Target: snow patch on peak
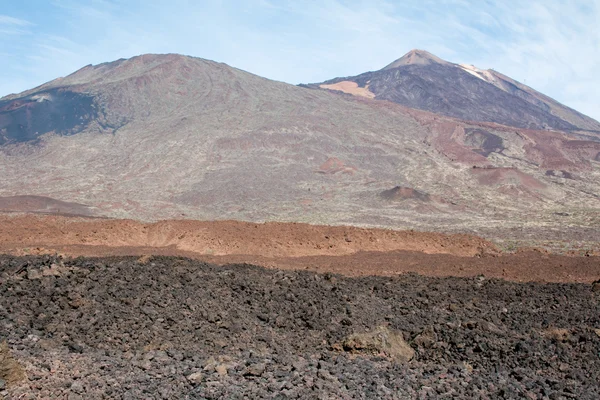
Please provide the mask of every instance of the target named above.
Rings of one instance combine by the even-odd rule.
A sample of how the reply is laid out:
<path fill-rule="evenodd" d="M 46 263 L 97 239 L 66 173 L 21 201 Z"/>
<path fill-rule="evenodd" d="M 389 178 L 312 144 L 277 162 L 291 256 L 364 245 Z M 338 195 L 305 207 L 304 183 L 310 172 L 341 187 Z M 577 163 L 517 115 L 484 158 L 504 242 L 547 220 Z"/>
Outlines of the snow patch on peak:
<path fill-rule="evenodd" d="M 464 64 L 458 64 L 459 68 L 472 75 L 478 78 L 494 85 L 498 87 L 498 80 L 495 75 L 489 71 L 491 70 L 483 70 L 476 67 L 472 65 Z"/>

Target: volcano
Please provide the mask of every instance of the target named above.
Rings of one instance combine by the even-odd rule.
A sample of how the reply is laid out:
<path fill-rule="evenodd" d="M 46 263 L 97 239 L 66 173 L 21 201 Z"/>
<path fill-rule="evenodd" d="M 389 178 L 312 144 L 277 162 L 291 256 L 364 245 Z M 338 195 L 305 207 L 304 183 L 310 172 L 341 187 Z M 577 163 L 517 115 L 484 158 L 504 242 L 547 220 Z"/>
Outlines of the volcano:
<path fill-rule="evenodd" d="M 308 86 L 345 92 L 393 102 L 406 106 L 466 120 L 496 123 L 520 128 L 535 129 L 547 129 L 569 131 L 591 131 L 597 135 L 600 131 L 600 123 L 492 69 L 483 70 L 471 65 L 450 63 L 424 50 L 413 50 L 378 71 L 368 72 L 352 77 L 336 78 L 325 82 Z M 353 84 L 354 92 L 344 89 Z"/>
<path fill-rule="evenodd" d="M 568 215 L 568 224 L 585 227 L 596 224 L 600 199 L 598 123 L 498 73 L 449 63 L 423 51 L 413 51 L 381 70 L 304 87 L 269 80 L 218 62 L 174 54 L 149 54 L 86 67 L 25 92 L 0 98 L 0 197 L 40 196 L 47 200 L 82 205 L 86 214 L 151 221 L 171 218 L 212 220 L 285 221 L 464 231 L 519 226 L 524 219 L 560 225 L 554 214 Z M 402 186 L 444 202 L 390 201 L 379 194 Z"/>

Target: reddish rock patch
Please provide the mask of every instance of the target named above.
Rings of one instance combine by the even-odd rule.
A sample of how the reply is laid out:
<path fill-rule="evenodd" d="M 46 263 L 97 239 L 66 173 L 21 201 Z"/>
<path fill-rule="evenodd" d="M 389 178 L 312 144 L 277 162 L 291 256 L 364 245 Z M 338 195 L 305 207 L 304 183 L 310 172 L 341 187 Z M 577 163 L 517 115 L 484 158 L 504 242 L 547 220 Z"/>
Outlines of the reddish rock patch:
<path fill-rule="evenodd" d="M 346 93 L 371 99 L 375 98 L 375 94 L 370 91 L 368 83 L 365 87 L 359 87 L 356 82 L 348 81 L 344 81 L 333 84 L 323 84 L 318 87 L 331 90 L 340 91 Z"/>
<path fill-rule="evenodd" d="M 0 252 L 18 248 L 55 248 L 59 246 L 84 245 L 99 249 L 103 247 L 138 247 L 167 248 L 188 253 L 217 255 L 236 254 L 252 254 L 264 256 L 290 256 L 339 255 L 367 251 L 405 250 L 432 253 L 440 252 L 468 256 L 479 254 L 484 249 L 496 249 L 491 243 L 479 237 L 461 234 L 451 235 L 436 233 L 361 228 L 345 226 L 323 226 L 294 223 L 264 223 L 260 224 L 236 221 L 211 221 L 169 220 L 146 224 L 130 220 L 116 220 L 69 218 L 54 216 L 0 216 Z"/>
<path fill-rule="evenodd" d="M 527 157 L 531 160 L 539 163 L 542 168 L 557 170 L 564 170 L 573 171 L 588 170 L 592 167 L 590 161 L 597 160 L 600 149 L 600 143 L 592 141 L 582 140 L 573 140 L 558 132 L 525 131 L 524 134 L 531 142 L 525 146 Z"/>
<path fill-rule="evenodd" d="M 413 188 L 397 186 L 393 188 L 382 192 L 381 191 L 380 195 L 383 199 L 392 201 L 415 200 L 426 202 L 430 202 L 432 199 L 428 193 L 422 192 Z"/>
<path fill-rule="evenodd" d="M 477 179 L 479 184 L 489 186 L 510 185 L 532 190 L 541 190 L 546 188 L 546 185 L 542 182 L 531 176 L 515 168 L 473 168 L 471 171 Z"/>
<path fill-rule="evenodd" d="M 320 165 L 316 172 L 318 173 L 331 175 L 339 173 L 348 174 L 354 174 L 357 169 L 351 166 L 347 166 L 343 161 L 335 157 L 329 157 L 324 163 Z"/>
<path fill-rule="evenodd" d="M 491 152 L 490 145 L 484 143 L 486 140 L 482 140 L 481 146 L 463 144 L 471 139 L 476 141 L 471 132 L 470 135 L 465 129 L 465 125 L 461 123 L 449 120 L 438 119 L 418 121 L 428 127 L 432 135 L 431 142 L 435 149 L 453 161 L 465 164 L 481 166 L 491 165 L 485 156 Z M 493 150 L 498 146 L 492 143 Z"/>

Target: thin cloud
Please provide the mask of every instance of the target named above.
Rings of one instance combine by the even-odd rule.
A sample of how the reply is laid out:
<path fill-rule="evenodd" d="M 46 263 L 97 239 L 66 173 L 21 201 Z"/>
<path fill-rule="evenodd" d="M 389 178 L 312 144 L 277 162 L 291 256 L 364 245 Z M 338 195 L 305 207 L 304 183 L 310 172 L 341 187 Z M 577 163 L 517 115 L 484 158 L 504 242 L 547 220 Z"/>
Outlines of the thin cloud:
<path fill-rule="evenodd" d="M 0 15 L 0 35 L 11 36 L 25 35 L 30 33 L 29 28 L 33 25 L 31 22 L 21 19 L 12 17 L 5 15 Z"/>
<path fill-rule="evenodd" d="M 26 20 L 21 19 L 5 15 L 0 15 L 0 24 L 3 25 L 21 26 L 21 27 L 34 25 L 32 23 Z"/>
<path fill-rule="evenodd" d="M 0 34 L 10 36 L 25 35 L 31 32 L 30 31 L 21 29 L 11 28 L 5 28 L 0 26 Z"/>

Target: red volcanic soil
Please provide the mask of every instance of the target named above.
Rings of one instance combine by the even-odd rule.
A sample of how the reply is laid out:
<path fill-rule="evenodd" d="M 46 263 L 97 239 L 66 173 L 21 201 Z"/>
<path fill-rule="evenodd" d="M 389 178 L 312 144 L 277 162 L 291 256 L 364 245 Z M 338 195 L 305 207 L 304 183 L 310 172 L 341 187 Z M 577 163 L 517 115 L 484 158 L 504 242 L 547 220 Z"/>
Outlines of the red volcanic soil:
<path fill-rule="evenodd" d="M 493 186 L 498 185 L 504 185 L 508 184 L 522 187 L 528 189 L 540 190 L 546 188 L 545 184 L 531 176 L 515 168 L 491 168 L 474 168 L 470 171 L 477 177 L 479 183 L 483 185 L 489 185 Z"/>
<path fill-rule="evenodd" d="M 579 171 L 592 169 L 591 161 L 600 161 L 600 142 L 595 141 L 574 139 L 566 133 L 555 131 L 524 129 L 511 127 L 489 122 L 459 120 L 434 114 L 426 111 L 405 108 L 404 112 L 412 117 L 420 124 L 428 129 L 431 134 L 430 143 L 440 152 L 455 162 L 474 165 L 481 167 L 491 165 L 487 157 L 490 152 L 501 150 L 502 146 L 501 139 L 487 130 L 508 133 L 519 136 L 524 140 L 525 160 L 538 164 L 540 168 L 558 170 Z M 482 142 L 477 144 L 468 142 L 478 139 Z"/>
<path fill-rule="evenodd" d="M 472 235 L 366 229 L 351 227 L 316 226 L 296 223 L 268 223 L 260 224 L 232 221 L 162 221 L 151 225 L 128 220 L 106 220 L 26 215 L 22 216 L 0 216 L 0 252 L 14 255 L 58 253 L 68 256 L 159 255 L 183 256 L 218 264 L 249 263 L 275 268 L 339 273 L 352 276 L 375 275 L 393 276 L 411 272 L 432 276 L 475 276 L 482 275 L 516 281 L 591 282 L 600 278 L 600 257 L 572 257 L 547 254 L 533 250 L 501 255 L 490 242 Z"/>
<path fill-rule="evenodd" d="M 556 132 L 524 131 L 521 133 L 531 141 L 525 148 L 528 158 L 533 161 L 539 163 L 541 168 L 560 170 L 588 170 L 592 167 L 590 161 L 595 161 L 600 151 L 600 143 L 591 141 L 566 139 L 563 134 Z"/>
<path fill-rule="evenodd" d="M 386 190 L 381 193 L 381 197 L 387 200 L 396 201 L 407 200 L 412 199 L 427 202 L 431 200 L 431 196 L 428 194 L 409 187 L 403 187 L 397 186 L 391 189 Z"/>
<path fill-rule="evenodd" d="M 485 156 L 478 153 L 473 149 L 458 142 L 456 139 L 465 137 L 465 130 L 461 123 L 450 121 L 440 120 L 434 122 L 429 125 L 431 132 L 435 135 L 432 141 L 435 148 L 453 161 L 472 165 L 485 166 L 490 164 Z"/>
<path fill-rule="evenodd" d="M 173 250 L 204 255 L 224 256 L 229 255 L 258 255 L 267 257 L 337 256 L 357 253 L 361 251 L 394 251 L 399 250 L 423 252 L 429 254 L 439 253 L 470 257 L 489 252 L 495 253 L 496 249 L 490 242 L 475 236 L 463 234 L 448 235 L 439 233 L 369 229 L 345 226 L 319 226 L 297 223 L 254 223 L 235 221 L 208 221 L 170 220 L 149 224 L 128 220 L 118 220 L 22 215 L 18 216 L 0 216 L 0 250 L 29 247 L 84 246 L 169 248 Z"/>
<path fill-rule="evenodd" d="M 335 157 L 329 157 L 325 163 L 321 164 L 316 172 L 324 174 L 335 174 L 339 172 L 349 174 L 353 174 L 356 170 L 354 167 L 348 166 L 342 161 Z"/>

